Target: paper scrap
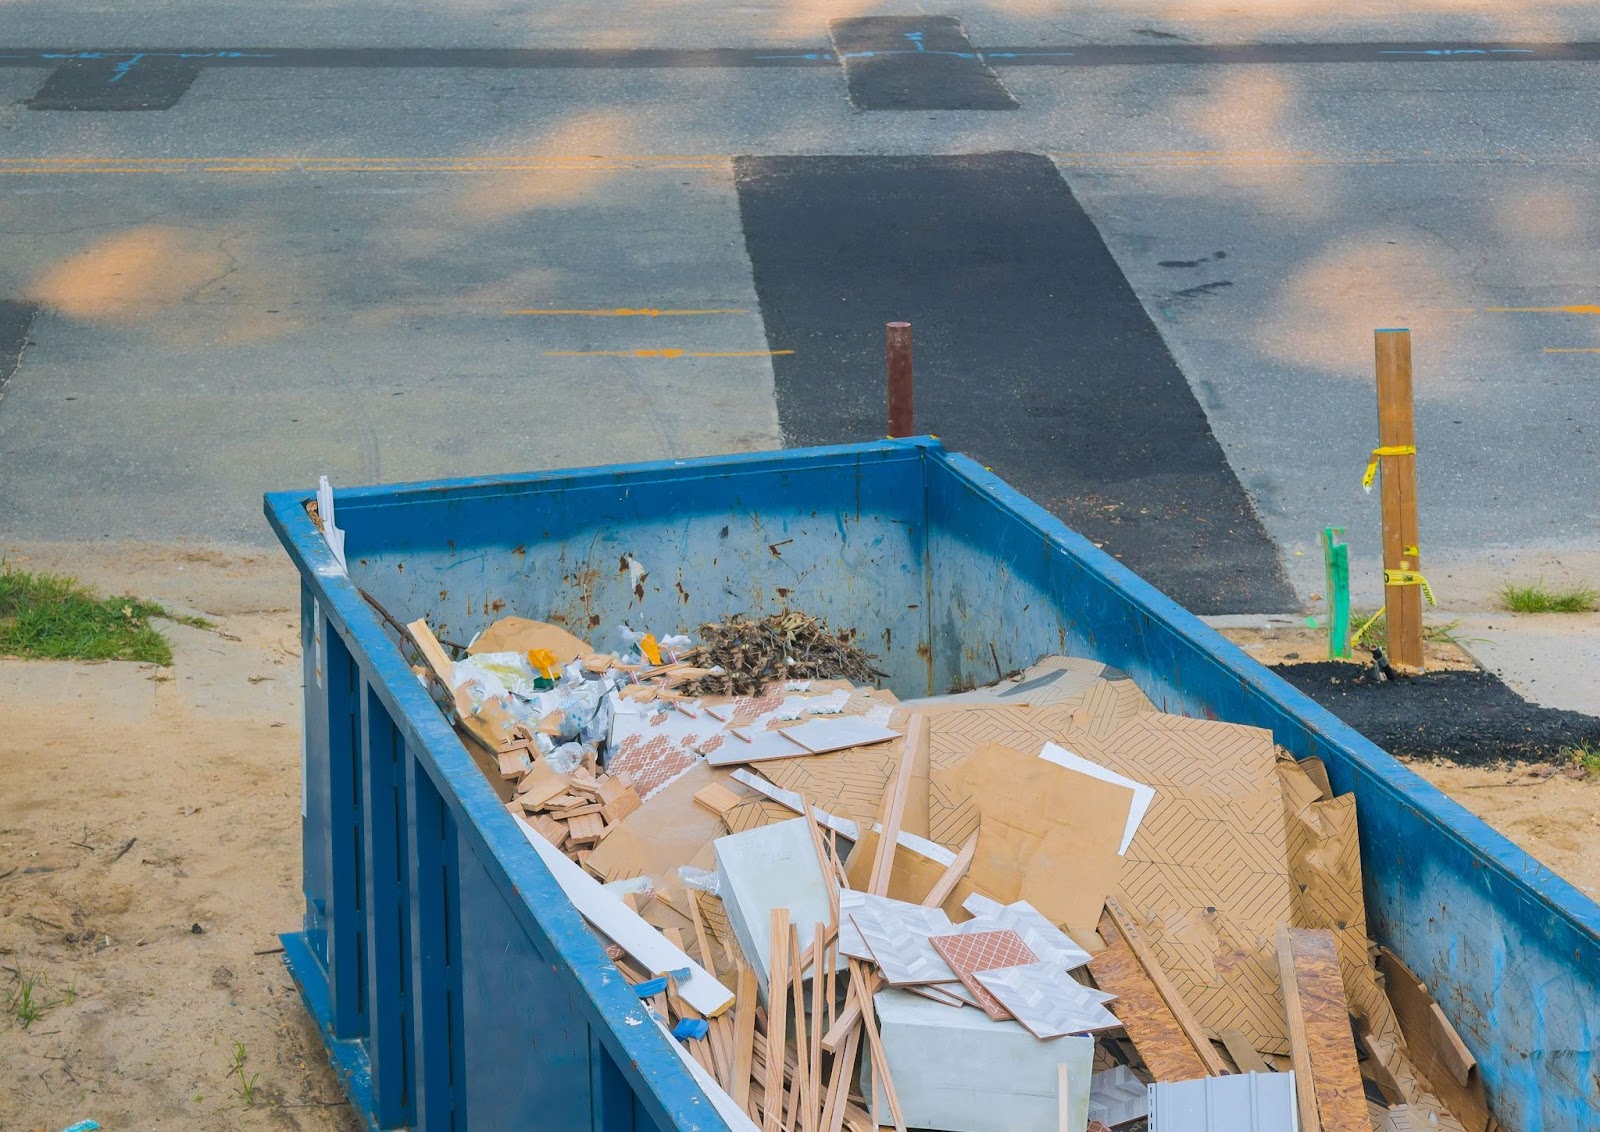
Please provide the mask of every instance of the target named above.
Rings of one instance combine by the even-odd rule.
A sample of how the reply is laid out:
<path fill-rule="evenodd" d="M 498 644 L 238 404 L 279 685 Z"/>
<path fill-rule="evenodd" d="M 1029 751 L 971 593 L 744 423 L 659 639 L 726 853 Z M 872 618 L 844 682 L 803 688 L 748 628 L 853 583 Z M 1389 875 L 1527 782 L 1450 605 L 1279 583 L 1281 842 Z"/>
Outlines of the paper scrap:
<path fill-rule="evenodd" d="M 1135 793 L 1123 836 L 1118 849 L 1119 855 L 1125 855 L 1145 814 L 1156 796 L 1153 788 L 1111 771 L 1055 743 L 1051 742 L 1044 745 L 1039 757 L 1055 764 L 1110 782 L 1129 788 Z"/>

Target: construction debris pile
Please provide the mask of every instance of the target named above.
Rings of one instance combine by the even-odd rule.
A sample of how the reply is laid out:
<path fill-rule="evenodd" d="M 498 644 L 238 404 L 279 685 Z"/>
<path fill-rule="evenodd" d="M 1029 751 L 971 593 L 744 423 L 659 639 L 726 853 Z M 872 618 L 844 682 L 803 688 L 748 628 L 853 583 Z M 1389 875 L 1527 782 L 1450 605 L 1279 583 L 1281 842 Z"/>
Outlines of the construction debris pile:
<path fill-rule="evenodd" d="M 1367 938 L 1354 796 L 1334 796 L 1317 760 L 1295 761 L 1264 730 L 1161 713 L 1126 675 L 1089 660 L 1053 656 L 987 689 L 905 702 L 871 685 L 870 657 L 796 613 L 700 627 L 700 644 L 624 631 L 625 649 L 604 655 L 555 625 L 506 617 L 452 659 L 422 620 L 401 630 L 427 683 L 558 884 L 601 937 L 612 959 L 732 1129 L 868 1132 L 881 1126 L 968 1132 L 1269 1129 L 1308 1132 L 1487 1132 L 1494 1128 L 1474 1060 L 1413 973 Z"/>

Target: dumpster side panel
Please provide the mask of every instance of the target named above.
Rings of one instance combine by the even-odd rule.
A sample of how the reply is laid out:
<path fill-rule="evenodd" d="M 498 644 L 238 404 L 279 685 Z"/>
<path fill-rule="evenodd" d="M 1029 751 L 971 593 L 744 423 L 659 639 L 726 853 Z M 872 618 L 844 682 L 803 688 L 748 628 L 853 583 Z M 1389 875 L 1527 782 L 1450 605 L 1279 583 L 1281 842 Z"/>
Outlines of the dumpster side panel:
<path fill-rule="evenodd" d="M 308 821 L 324 813 L 327 836 L 315 838 L 327 881 L 326 948 L 317 953 L 307 932 L 285 937 L 286 959 L 356 1108 L 368 1128 L 412 1126 L 424 1132 L 545 1126 L 613 1132 L 708 1132 L 725 1126 L 525 839 L 358 592 L 339 572 L 297 498 L 269 497 L 268 513 L 301 571 L 321 635 L 321 690 L 314 677 L 307 685 L 307 766 L 327 768 L 308 779 L 312 794 L 326 794 L 325 807 L 308 807 Z"/>
<path fill-rule="evenodd" d="M 302 926 L 309 946 L 322 964 L 327 964 L 326 920 L 330 890 L 328 871 L 330 824 L 328 766 L 327 705 L 322 666 L 322 636 L 325 626 L 318 601 L 308 586 L 302 584 L 301 624 L 303 705 L 301 810 L 302 818 L 302 872 L 305 909 Z"/>
<path fill-rule="evenodd" d="M 1370 928 L 1423 978 L 1478 1060 L 1497 1115 L 1511 1132 L 1577 1132 L 1594 1127 L 1600 1099 L 1593 1040 L 1600 1027 L 1600 909 L 1590 900 L 1384 752 L 1242 653 L 1236 647 L 968 459 L 929 454 L 930 588 L 935 627 L 935 684 L 942 686 L 984 681 L 989 640 L 1009 669 L 1062 647 L 1126 670 L 1163 710 L 1266 727 L 1295 757 L 1322 757 L 1335 789 L 1357 795 Z"/>
<path fill-rule="evenodd" d="M 767 612 L 791 606 L 822 617 L 839 630 L 858 626 L 871 635 L 861 642 L 900 687 L 922 687 L 927 681 L 923 524 L 924 504 L 920 449 L 909 445 L 878 452 L 824 450 L 804 461 L 790 453 L 647 466 L 625 476 L 609 471 L 507 478 L 446 492 L 423 485 L 370 496 L 340 493 L 337 513 L 351 549 L 351 577 L 404 622 L 425 615 L 440 638 L 465 643 L 496 617 L 510 613 L 557 622 L 602 651 L 621 648 L 619 623 L 665 635 L 737 613 Z"/>

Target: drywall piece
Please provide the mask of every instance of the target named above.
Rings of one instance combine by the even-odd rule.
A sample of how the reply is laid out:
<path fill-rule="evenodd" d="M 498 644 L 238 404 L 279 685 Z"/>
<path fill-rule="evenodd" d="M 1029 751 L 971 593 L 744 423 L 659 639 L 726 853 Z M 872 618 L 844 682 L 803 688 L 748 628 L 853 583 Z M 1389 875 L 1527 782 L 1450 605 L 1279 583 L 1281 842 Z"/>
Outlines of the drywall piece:
<path fill-rule="evenodd" d="M 812 754 L 822 754 L 855 747 L 868 746 L 901 738 L 901 733 L 870 722 L 858 715 L 813 719 L 782 732 L 789 739 L 808 749 Z"/>
<path fill-rule="evenodd" d="M 1009 1011 L 975 978 L 978 972 L 1004 967 L 1013 967 L 1037 962 L 1038 958 L 1026 945 L 1017 933 L 1007 930 L 933 936 L 929 941 L 938 954 L 972 994 L 980 1007 L 992 1018 L 999 1020 L 1009 1017 Z"/>
<path fill-rule="evenodd" d="M 1299 1132 L 1301 1126 L 1295 1102 L 1295 1074 L 1250 1073 L 1148 1085 L 1149 1132 Z"/>
<path fill-rule="evenodd" d="M 704 749 L 707 761 L 714 766 L 730 766 L 744 763 L 809 756 L 814 752 L 787 737 L 784 731 L 741 729 L 730 729 L 714 749 Z"/>
<path fill-rule="evenodd" d="M 801 950 L 811 948 L 817 924 L 830 922 L 831 908 L 828 885 L 816 856 L 808 824 L 804 819 L 794 819 L 719 838 L 714 843 L 719 890 L 737 939 L 749 963 L 756 969 L 764 1001 L 766 996 L 771 961 L 770 913 L 775 908 L 788 908 L 791 922 L 798 927 Z M 841 955 L 835 969 L 843 969 L 846 961 Z"/>
<path fill-rule="evenodd" d="M 1118 851 L 1118 855 L 1125 855 L 1134 838 L 1140 823 L 1155 797 L 1155 788 L 1118 774 L 1053 742 L 1044 745 L 1039 757 L 1050 762 L 1132 790 L 1134 797 Z"/>
<path fill-rule="evenodd" d="M 1301 1074 L 1299 1104 L 1303 1123 L 1310 1123 L 1309 1112 L 1314 1111 L 1320 1119 L 1322 1132 L 1370 1132 L 1370 1124 L 1333 933 L 1322 929 L 1295 929 L 1281 926 L 1278 935 L 1278 956 L 1283 982 L 1291 1047 L 1296 1073 Z M 1307 1085 L 1314 1097 L 1314 1109 L 1307 1108 Z"/>
<path fill-rule="evenodd" d="M 1081 1080 L 1082 1120 L 1086 1118 L 1094 1039 L 1074 1036 L 1042 1043 L 1015 1021 L 995 1021 L 976 1010 L 954 1009 L 901 989 L 888 988 L 874 996 L 884 1052 L 906 1126 L 943 1132 L 1017 1132 L 1021 1129 L 1056 1129 L 1058 1108 L 1058 1065 L 1066 1063 L 1075 1089 Z M 878 1124 L 890 1123 L 887 1101 L 864 1069 L 863 1092 L 872 1099 L 872 1113 Z"/>
<path fill-rule="evenodd" d="M 892 986 L 956 982 L 957 977 L 929 942 L 931 936 L 950 932 L 952 925 L 942 909 L 908 904 L 883 898 L 881 903 L 869 901 L 849 914 L 886 981 Z"/>
<path fill-rule="evenodd" d="M 733 993 L 647 922 L 548 841 L 521 818 L 516 818 L 517 824 L 578 912 L 604 935 L 626 951 L 652 975 L 689 969 L 688 979 L 677 979 L 677 993 L 693 1008 L 708 1018 L 719 1014 L 733 1003 Z"/>
<path fill-rule="evenodd" d="M 974 916 L 974 920 L 956 926 L 955 933 L 980 930 L 1013 930 L 1041 960 L 1057 963 L 1062 971 L 1075 969 L 1090 962 L 1091 956 L 1027 901 L 1017 901 L 1005 906 L 976 893 L 963 902 L 963 908 Z"/>
<path fill-rule="evenodd" d="M 1099 1121 L 1108 1126 L 1117 1125 L 1147 1116 L 1149 1107 L 1147 1086 L 1125 1065 L 1118 1065 L 1112 1069 L 1092 1074 L 1089 1101 L 1089 1119 Z"/>
<path fill-rule="evenodd" d="M 770 782 L 755 772 L 740 767 L 732 772 L 733 779 L 800 814 L 805 812 L 805 799 L 799 792 L 782 788 Z M 812 814 L 819 824 L 835 831 L 854 842 L 859 836 L 859 825 L 850 819 L 837 817 L 818 808 L 813 803 Z"/>
<path fill-rule="evenodd" d="M 1100 993 L 1078 983 L 1051 961 L 976 971 L 974 977 L 982 987 L 1034 1035 L 1043 1040 L 1070 1034 L 1087 1033 L 1120 1026 L 1119 1019 L 1104 1008 Z"/>

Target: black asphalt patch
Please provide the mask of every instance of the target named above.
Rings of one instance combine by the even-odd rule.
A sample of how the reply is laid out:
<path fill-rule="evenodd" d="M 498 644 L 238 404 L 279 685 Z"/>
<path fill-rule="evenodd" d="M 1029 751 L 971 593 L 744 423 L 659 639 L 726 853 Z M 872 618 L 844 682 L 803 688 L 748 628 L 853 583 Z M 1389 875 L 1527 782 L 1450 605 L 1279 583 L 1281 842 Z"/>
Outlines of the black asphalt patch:
<path fill-rule="evenodd" d="M 7 385 L 19 366 L 37 308 L 36 304 L 12 300 L 0 300 L 0 397 L 4 396 Z"/>
<path fill-rule="evenodd" d="M 1466 765 L 1492 765 L 1502 762 L 1565 762 L 1564 752 L 1579 746 L 1600 747 L 1600 719 L 1579 713 L 1552 709 L 1529 703 L 1492 674 L 1479 671 L 1440 671 L 1379 682 L 1367 667 L 1331 661 L 1277 666 L 1273 671 L 1396 757 L 1441 760 Z"/>
<path fill-rule="evenodd" d="M 850 101 L 858 110 L 965 110 L 980 111 L 1016 109 L 1019 105 L 990 66 L 980 57 L 957 18 L 948 16 L 922 16 L 914 17 L 869 17 L 831 20 L 829 25 L 836 56 L 843 64 Z"/>
<path fill-rule="evenodd" d="M 148 111 L 170 109 L 185 94 L 201 70 L 198 61 L 167 56 L 145 57 L 135 54 L 110 58 L 72 58 L 61 63 L 48 77 L 38 92 L 26 105 L 32 110 L 51 111 Z"/>
<path fill-rule="evenodd" d="M 734 162 L 744 228 L 768 340 L 796 353 L 774 358 L 779 416 L 787 444 L 804 445 L 870 440 L 885 433 L 884 322 L 905 318 L 914 325 L 916 431 L 938 434 L 951 449 L 967 452 L 1196 612 L 1290 611 L 1299 607 L 1271 542 L 1230 468 L 1188 384 L 1094 226 L 1049 159 L 1029 153 L 956 156 L 742 157 Z"/>

